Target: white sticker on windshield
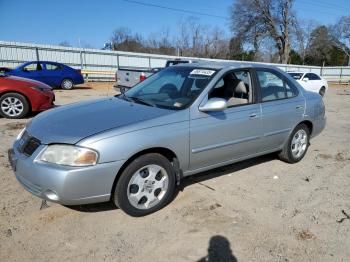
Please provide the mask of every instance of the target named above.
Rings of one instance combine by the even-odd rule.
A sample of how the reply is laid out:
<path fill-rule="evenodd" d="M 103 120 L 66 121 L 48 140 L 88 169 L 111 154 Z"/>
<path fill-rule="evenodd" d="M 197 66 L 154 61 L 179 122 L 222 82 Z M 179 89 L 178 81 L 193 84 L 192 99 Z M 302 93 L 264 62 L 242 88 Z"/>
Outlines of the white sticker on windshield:
<path fill-rule="evenodd" d="M 192 75 L 201 75 L 210 76 L 214 74 L 216 72 L 213 70 L 199 69 L 195 69 L 189 74 Z"/>

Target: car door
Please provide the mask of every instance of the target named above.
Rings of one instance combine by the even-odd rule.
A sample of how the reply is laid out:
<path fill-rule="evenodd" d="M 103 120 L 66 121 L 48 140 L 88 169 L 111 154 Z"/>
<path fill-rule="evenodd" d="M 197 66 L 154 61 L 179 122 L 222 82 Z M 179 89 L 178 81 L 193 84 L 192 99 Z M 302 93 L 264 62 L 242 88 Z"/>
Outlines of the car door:
<path fill-rule="evenodd" d="M 303 80 L 305 84 L 306 85 L 308 90 L 316 92 L 318 92 L 322 85 L 321 80 L 322 79 L 315 74 L 313 73 L 307 73 L 303 78 Z"/>
<path fill-rule="evenodd" d="M 272 69 L 257 69 L 257 81 L 259 84 L 260 97 L 262 113 L 262 130 L 263 134 L 261 146 L 262 146 L 262 151 L 272 151 L 281 148 L 292 130 L 303 117 L 305 106 L 305 100 L 302 94 L 294 84 L 285 77 L 279 71 Z"/>
<path fill-rule="evenodd" d="M 243 158 L 250 155 L 256 154 L 258 150 L 259 138 L 261 134 L 261 112 L 260 105 L 256 101 L 254 94 L 251 78 L 251 70 L 239 70 L 237 71 L 231 71 L 239 75 L 246 75 L 244 82 L 246 86 L 248 85 L 247 103 L 241 104 L 233 105 L 222 111 L 210 112 L 202 112 L 197 108 L 190 116 L 190 169 L 195 170 L 231 161 L 231 160 Z M 228 72 L 221 80 L 217 82 L 213 89 L 207 95 L 201 104 L 214 97 L 224 98 L 224 92 L 217 92 L 220 88 L 224 90 L 223 86 L 228 85 L 223 79 L 232 72 Z"/>
<path fill-rule="evenodd" d="M 31 63 L 26 64 L 21 68 L 20 69 L 19 76 L 43 82 L 45 82 L 45 79 L 43 73 L 43 64 L 38 62 L 33 62 Z"/>
<path fill-rule="evenodd" d="M 44 74 L 45 82 L 49 85 L 53 87 L 61 86 L 60 85 L 63 79 L 63 69 L 61 65 L 54 63 L 45 63 L 44 66 Z"/>

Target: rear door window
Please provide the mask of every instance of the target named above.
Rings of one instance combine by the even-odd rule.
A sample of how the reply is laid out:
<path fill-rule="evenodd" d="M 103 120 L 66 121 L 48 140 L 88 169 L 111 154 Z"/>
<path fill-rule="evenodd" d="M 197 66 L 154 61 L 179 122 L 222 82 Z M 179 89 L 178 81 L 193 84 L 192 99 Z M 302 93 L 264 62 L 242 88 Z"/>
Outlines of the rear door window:
<path fill-rule="evenodd" d="M 46 70 L 54 71 L 62 69 L 61 68 L 61 66 L 60 65 L 52 64 L 47 63 L 46 66 Z"/>
<path fill-rule="evenodd" d="M 261 96 L 262 102 L 270 101 L 289 98 L 296 96 L 298 94 L 298 90 L 293 86 L 287 83 L 286 79 L 285 79 L 281 77 L 277 74 L 271 71 L 259 70 L 257 72 L 258 80 L 261 90 Z"/>
<path fill-rule="evenodd" d="M 313 73 L 307 73 L 305 76 L 305 78 L 308 78 L 310 80 L 320 80 L 320 77 L 317 75 Z"/>

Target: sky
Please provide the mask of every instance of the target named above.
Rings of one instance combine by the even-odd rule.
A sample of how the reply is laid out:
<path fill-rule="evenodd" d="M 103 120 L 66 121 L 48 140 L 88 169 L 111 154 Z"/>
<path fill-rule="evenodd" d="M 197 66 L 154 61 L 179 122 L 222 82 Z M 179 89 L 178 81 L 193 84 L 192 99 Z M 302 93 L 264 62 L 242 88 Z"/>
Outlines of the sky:
<path fill-rule="evenodd" d="M 108 42 L 114 29 L 121 26 L 130 28 L 135 33 L 139 33 L 145 37 L 169 28 L 170 34 L 175 35 L 179 21 L 189 16 L 196 17 L 200 23 L 218 27 L 225 31 L 230 36 L 229 20 L 224 17 L 229 17 L 229 8 L 235 0 L 172 0 L 136 0 L 142 3 L 165 6 L 171 8 L 183 9 L 195 12 L 209 14 L 213 16 L 192 14 L 150 6 L 146 6 L 125 0 L 59 0 L 55 1 L 45 0 L 0 0 L 0 41 L 12 41 L 54 45 L 66 41 L 73 46 L 89 46 L 102 49 L 104 43 Z M 295 0 L 294 9 L 301 20 L 314 20 L 319 23 L 328 25 L 335 23 L 341 15 L 350 15 L 350 0 Z"/>

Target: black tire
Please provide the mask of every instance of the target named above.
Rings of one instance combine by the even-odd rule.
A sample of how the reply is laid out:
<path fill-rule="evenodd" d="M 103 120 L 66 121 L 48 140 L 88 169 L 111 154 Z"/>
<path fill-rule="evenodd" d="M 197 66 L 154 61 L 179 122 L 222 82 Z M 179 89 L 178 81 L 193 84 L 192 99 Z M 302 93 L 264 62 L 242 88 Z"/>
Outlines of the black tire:
<path fill-rule="evenodd" d="M 61 88 L 65 90 L 69 90 L 73 89 L 74 85 L 74 84 L 72 80 L 67 78 L 68 79 L 63 79 L 61 83 Z"/>
<path fill-rule="evenodd" d="M 26 116 L 30 110 L 30 108 L 29 104 L 27 100 L 23 95 L 16 93 L 6 93 L 0 97 L 0 115 L 6 118 L 14 119 L 18 119 L 22 118 Z M 9 104 L 9 102 L 14 102 L 16 109 L 14 112 L 12 109 L 7 110 L 8 107 L 5 106 Z"/>
<path fill-rule="evenodd" d="M 323 97 L 324 97 L 326 90 L 324 86 L 323 85 L 319 91 L 319 94 Z"/>
<path fill-rule="evenodd" d="M 293 131 L 288 139 L 288 140 L 281 152 L 279 152 L 279 159 L 288 163 L 295 163 L 300 161 L 305 155 L 307 151 L 309 146 L 310 136 L 310 131 L 308 127 L 304 124 L 299 124 Z M 297 157 L 293 155 L 292 150 L 292 142 L 293 138 L 296 134 L 296 133 L 301 130 L 305 131 L 306 135 L 306 146 L 305 150 L 301 155 Z"/>
<path fill-rule="evenodd" d="M 132 161 L 124 170 L 121 175 L 119 180 L 115 188 L 113 199 L 115 204 L 126 213 L 131 216 L 137 217 L 146 215 L 150 214 L 159 210 L 169 203 L 174 193 L 175 185 L 175 172 L 173 167 L 169 160 L 163 156 L 159 154 L 153 153 L 149 153 L 141 156 Z M 145 209 L 138 208 L 133 205 L 129 200 L 128 195 L 129 190 L 131 190 L 131 184 L 129 188 L 129 183 L 136 172 L 144 167 L 149 165 L 157 165 L 163 168 L 167 174 L 168 180 L 168 186 L 166 191 L 161 199 L 157 204 L 152 207 Z M 156 190 L 154 190 L 153 194 L 156 194 Z M 142 189 L 138 188 L 137 191 Z"/>

